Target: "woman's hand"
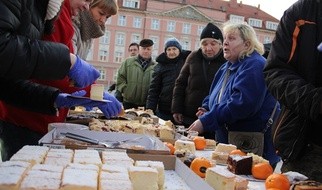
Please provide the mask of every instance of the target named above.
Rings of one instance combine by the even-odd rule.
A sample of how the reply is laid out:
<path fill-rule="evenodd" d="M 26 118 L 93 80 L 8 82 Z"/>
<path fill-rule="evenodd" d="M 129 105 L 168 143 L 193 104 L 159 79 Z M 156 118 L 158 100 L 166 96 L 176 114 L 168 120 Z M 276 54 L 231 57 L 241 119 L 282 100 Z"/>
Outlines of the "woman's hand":
<path fill-rule="evenodd" d="M 203 126 L 200 120 L 199 119 L 197 120 L 189 126 L 188 131 L 196 131 L 200 134 L 202 134 L 204 130 L 203 131 Z"/>
<path fill-rule="evenodd" d="M 201 107 L 199 107 L 197 112 L 196 115 L 198 117 L 202 116 L 206 111 L 207 113 L 207 110 L 205 108 Z"/>

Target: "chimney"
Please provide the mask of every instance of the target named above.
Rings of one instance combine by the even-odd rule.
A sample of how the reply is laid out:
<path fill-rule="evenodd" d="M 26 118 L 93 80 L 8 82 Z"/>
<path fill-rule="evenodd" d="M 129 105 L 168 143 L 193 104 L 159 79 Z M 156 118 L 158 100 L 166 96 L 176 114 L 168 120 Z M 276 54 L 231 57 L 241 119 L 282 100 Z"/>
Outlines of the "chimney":
<path fill-rule="evenodd" d="M 259 3 L 257 8 L 260 10 L 260 5 Z"/>

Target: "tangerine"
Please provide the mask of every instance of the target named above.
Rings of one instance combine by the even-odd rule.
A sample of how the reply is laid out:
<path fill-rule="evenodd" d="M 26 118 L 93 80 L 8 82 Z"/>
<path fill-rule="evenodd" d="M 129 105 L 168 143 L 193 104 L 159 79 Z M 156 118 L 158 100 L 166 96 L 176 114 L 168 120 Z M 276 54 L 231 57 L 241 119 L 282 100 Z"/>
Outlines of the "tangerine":
<path fill-rule="evenodd" d="M 207 168 L 212 167 L 212 165 L 211 161 L 203 157 L 198 157 L 194 159 L 191 163 L 190 167 L 196 174 L 202 178 L 205 178 L 205 176 Z"/>
<path fill-rule="evenodd" d="M 234 149 L 236 150 L 232 150 L 229 154 L 230 155 L 235 155 L 246 156 L 246 153 L 242 151 L 239 149 Z"/>
<path fill-rule="evenodd" d="M 279 189 L 280 190 L 289 190 L 290 186 L 290 183 L 288 179 L 285 175 L 281 174 L 274 173 L 267 177 L 265 184 L 266 189 L 275 188 Z"/>
<path fill-rule="evenodd" d="M 164 142 L 165 145 L 169 148 L 171 156 L 172 155 L 173 155 L 175 151 L 175 148 L 173 144 L 168 142 Z"/>
<path fill-rule="evenodd" d="M 205 138 L 200 136 L 197 136 L 193 138 L 193 141 L 197 150 L 204 150 L 206 146 L 206 142 Z"/>
<path fill-rule="evenodd" d="M 251 171 L 254 178 L 265 180 L 269 176 L 272 174 L 273 174 L 273 170 L 272 166 L 269 163 L 265 162 L 261 162 L 263 163 L 258 163 L 252 166 L 252 170 Z"/>

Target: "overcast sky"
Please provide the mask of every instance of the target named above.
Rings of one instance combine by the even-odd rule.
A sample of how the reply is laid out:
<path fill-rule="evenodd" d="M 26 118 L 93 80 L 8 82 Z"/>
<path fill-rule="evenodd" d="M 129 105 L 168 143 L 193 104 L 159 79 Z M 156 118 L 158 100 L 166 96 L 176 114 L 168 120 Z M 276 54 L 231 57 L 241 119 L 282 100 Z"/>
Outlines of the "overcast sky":
<path fill-rule="evenodd" d="M 280 19 L 283 14 L 283 12 L 295 2 L 298 0 L 242 0 L 243 5 L 244 4 L 255 6 L 257 7 L 259 3 L 260 5 L 261 10 L 262 10 L 280 20 Z M 237 0 L 237 2 L 240 2 L 241 0 Z"/>

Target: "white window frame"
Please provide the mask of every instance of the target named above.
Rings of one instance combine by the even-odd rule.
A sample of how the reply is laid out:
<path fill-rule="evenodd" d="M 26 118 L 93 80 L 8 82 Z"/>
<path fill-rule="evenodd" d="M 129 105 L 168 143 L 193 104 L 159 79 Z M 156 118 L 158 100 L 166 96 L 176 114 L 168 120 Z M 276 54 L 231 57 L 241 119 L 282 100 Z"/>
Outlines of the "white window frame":
<path fill-rule="evenodd" d="M 99 57 L 99 61 L 107 61 L 108 59 L 108 50 L 104 49 L 99 49 L 98 53 Z"/>
<path fill-rule="evenodd" d="M 126 7 L 139 9 L 140 7 L 140 0 L 123 0 L 123 7 Z"/>
<path fill-rule="evenodd" d="M 126 26 L 126 16 L 124 15 L 119 15 L 118 18 L 118 26 Z"/>
<path fill-rule="evenodd" d="M 171 20 L 172 21 L 168 21 L 167 24 L 167 31 L 170 32 L 175 32 L 176 24 L 176 22 Z"/>
<path fill-rule="evenodd" d="M 233 23 L 243 23 L 245 19 L 244 18 L 243 16 L 235 15 L 231 14 L 229 17 L 229 20 Z"/>
<path fill-rule="evenodd" d="M 182 49 L 189 50 L 191 49 L 191 41 L 188 39 L 181 39 L 181 41 Z"/>
<path fill-rule="evenodd" d="M 131 42 L 134 42 L 139 43 L 141 39 L 141 35 L 139 34 L 132 34 L 131 37 Z"/>
<path fill-rule="evenodd" d="M 251 26 L 259 28 L 262 28 L 262 20 L 253 18 L 249 18 L 248 20 L 248 24 Z"/>
<path fill-rule="evenodd" d="M 110 42 L 110 31 L 105 31 L 104 35 L 99 38 L 99 43 L 102 44 L 109 44 Z"/>
<path fill-rule="evenodd" d="M 116 51 L 114 55 L 114 62 L 117 63 L 122 63 L 124 56 L 122 51 Z"/>
<path fill-rule="evenodd" d="M 124 46 L 125 44 L 125 34 L 120 32 L 117 32 L 115 36 L 115 45 L 120 46 Z"/>
<path fill-rule="evenodd" d="M 263 44 L 270 43 L 271 43 L 272 39 L 271 41 L 271 36 L 264 36 Z"/>
<path fill-rule="evenodd" d="M 197 33 L 198 36 L 200 36 L 202 32 L 205 27 L 206 26 L 198 26 Z"/>
<path fill-rule="evenodd" d="M 151 22 L 151 29 L 154 30 L 159 30 L 160 28 L 160 20 L 158 19 L 152 19 Z"/>
<path fill-rule="evenodd" d="M 268 21 L 266 21 L 266 29 L 273 30 L 277 30 L 278 24 L 279 23 Z"/>
<path fill-rule="evenodd" d="M 134 17 L 133 20 L 133 27 L 136 28 L 141 28 L 142 24 L 142 18 L 140 17 Z"/>
<path fill-rule="evenodd" d="M 100 73 L 100 78 L 99 76 L 98 80 L 106 80 L 106 70 L 102 68 L 98 68 L 98 69 Z"/>
<path fill-rule="evenodd" d="M 191 24 L 189 23 L 183 23 L 182 29 L 182 33 L 185 34 L 191 34 Z"/>

